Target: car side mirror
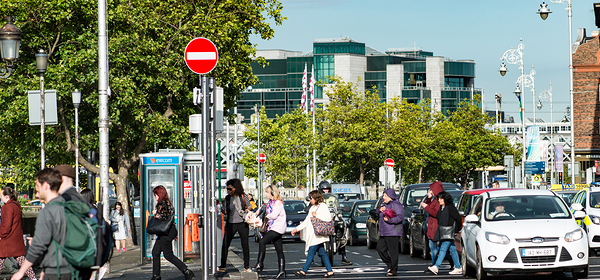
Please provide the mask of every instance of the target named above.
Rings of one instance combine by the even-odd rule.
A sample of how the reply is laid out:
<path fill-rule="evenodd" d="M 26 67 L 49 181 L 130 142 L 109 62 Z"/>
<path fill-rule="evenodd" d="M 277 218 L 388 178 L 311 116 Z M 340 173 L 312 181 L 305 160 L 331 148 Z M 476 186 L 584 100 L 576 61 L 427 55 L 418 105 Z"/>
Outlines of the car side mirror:
<path fill-rule="evenodd" d="M 572 209 L 576 211 L 580 211 L 584 210 L 584 207 L 579 203 L 573 203 L 571 206 Z"/>
<path fill-rule="evenodd" d="M 470 214 L 465 217 L 465 222 L 468 223 L 477 223 L 479 222 L 479 218 L 478 216 L 474 214 Z"/>
<path fill-rule="evenodd" d="M 464 210 L 458 210 L 459 215 L 461 216 L 465 216 Z"/>
<path fill-rule="evenodd" d="M 585 218 L 585 212 L 577 210 L 576 210 L 573 215 L 576 220 L 580 220 Z"/>

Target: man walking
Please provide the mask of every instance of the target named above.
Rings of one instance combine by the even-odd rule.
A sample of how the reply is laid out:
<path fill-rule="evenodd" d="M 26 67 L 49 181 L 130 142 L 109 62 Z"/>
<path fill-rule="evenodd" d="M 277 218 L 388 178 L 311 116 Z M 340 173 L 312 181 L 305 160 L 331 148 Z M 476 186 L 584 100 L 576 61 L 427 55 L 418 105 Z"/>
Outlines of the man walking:
<path fill-rule="evenodd" d="M 35 187 L 41 201 L 45 202 L 46 206 L 40 210 L 36 221 L 35 234 L 31 242 L 25 261 L 17 273 L 12 276 L 11 280 L 19 280 L 23 278 L 25 271 L 35 264 L 42 268 L 45 280 L 67 280 L 71 279 L 71 271 L 68 261 L 63 257 L 58 257 L 56 253 L 58 249 L 53 241 L 54 240 L 59 244 L 64 244 L 64 240 L 66 225 L 66 219 L 63 206 L 56 204 L 50 204 L 50 202 L 57 202 L 61 203 L 65 201 L 63 197 L 58 193 L 62 180 L 60 172 L 52 168 L 46 168 L 36 173 L 36 180 Z M 59 276 L 57 267 L 61 268 Z"/>

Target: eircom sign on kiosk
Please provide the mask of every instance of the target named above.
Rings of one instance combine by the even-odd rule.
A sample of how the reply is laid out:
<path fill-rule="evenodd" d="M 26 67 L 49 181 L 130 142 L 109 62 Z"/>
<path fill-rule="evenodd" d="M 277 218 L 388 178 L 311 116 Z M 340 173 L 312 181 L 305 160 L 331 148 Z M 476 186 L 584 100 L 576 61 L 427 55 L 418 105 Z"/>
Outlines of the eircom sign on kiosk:
<path fill-rule="evenodd" d="M 153 211 L 157 203 L 152 192 L 155 187 L 162 184 L 166 189 L 169 197 L 173 204 L 175 211 L 175 215 L 174 219 L 177 226 L 178 232 L 183 233 L 185 220 L 183 194 L 182 188 L 183 182 L 183 173 L 182 169 L 183 159 L 183 154 L 170 152 L 168 153 L 158 153 L 140 154 L 140 166 L 139 171 L 141 202 L 141 246 L 142 262 L 147 258 L 151 258 L 156 235 L 151 235 L 146 233 L 146 227 L 149 217 L 153 215 Z M 173 253 L 179 258 L 183 260 L 184 244 L 183 240 L 179 239 L 178 241 L 174 241 Z"/>

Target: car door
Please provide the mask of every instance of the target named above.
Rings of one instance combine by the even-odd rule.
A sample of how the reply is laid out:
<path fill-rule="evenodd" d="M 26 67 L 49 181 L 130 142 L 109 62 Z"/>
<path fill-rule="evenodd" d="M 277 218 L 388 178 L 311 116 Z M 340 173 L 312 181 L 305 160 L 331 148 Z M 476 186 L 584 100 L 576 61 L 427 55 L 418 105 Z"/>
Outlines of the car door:
<path fill-rule="evenodd" d="M 465 192 L 460 196 L 458 204 L 458 210 L 461 215 L 461 221 L 464 225 L 464 219 L 467 214 L 468 216 L 468 214 L 470 207 L 470 200 L 472 196 L 469 192 Z M 462 250 L 461 243 L 461 236 L 463 231 L 462 227 L 460 231 L 459 231 L 455 237 L 455 245 L 458 253 L 460 254 Z"/>
<path fill-rule="evenodd" d="M 475 201 L 471 210 L 469 214 L 477 215 L 479 219 L 477 223 L 465 223 L 462 234 L 464 246 L 462 249 L 466 252 L 467 258 L 470 263 L 475 263 L 476 259 L 476 239 L 480 231 L 481 231 L 483 198 L 482 196 L 477 196 Z"/>
<path fill-rule="evenodd" d="M 376 242 L 378 239 L 378 217 L 373 217 L 375 216 L 371 215 L 372 211 L 379 208 L 381 204 L 381 198 L 380 198 L 375 202 L 375 206 L 372 210 L 371 208 L 370 214 L 366 222 L 367 226 L 368 235 L 367 236 L 371 241 Z"/>

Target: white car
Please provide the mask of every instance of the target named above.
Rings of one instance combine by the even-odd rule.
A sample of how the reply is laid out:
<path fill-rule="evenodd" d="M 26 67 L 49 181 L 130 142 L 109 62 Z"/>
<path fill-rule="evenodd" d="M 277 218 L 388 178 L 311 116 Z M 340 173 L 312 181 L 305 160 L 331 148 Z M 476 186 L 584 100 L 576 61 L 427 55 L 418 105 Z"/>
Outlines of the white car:
<path fill-rule="evenodd" d="M 577 210 L 581 210 L 585 211 L 586 217 L 580 222 L 584 230 L 587 233 L 590 252 L 593 256 L 600 248 L 600 187 L 591 187 L 589 188 L 584 188 L 576 194 L 572 200 L 571 208 L 571 212 Z"/>
<path fill-rule="evenodd" d="M 471 211 L 464 221 L 461 239 L 463 275 L 469 275 L 475 267 L 477 279 L 486 279 L 489 274 L 496 275 L 508 273 L 572 272 L 574 278 L 587 278 L 588 272 L 588 242 L 586 234 L 577 224 L 576 219 L 582 219 L 585 214 L 581 211 L 576 211 L 573 215 L 562 199 L 551 191 L 541 190 L 512 189 L 483 193 L 476 200 Z"/>

